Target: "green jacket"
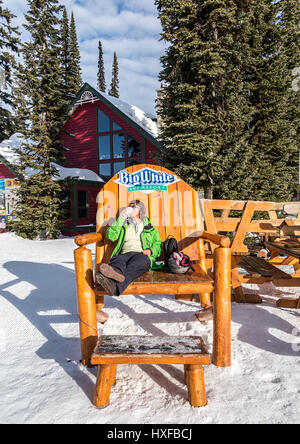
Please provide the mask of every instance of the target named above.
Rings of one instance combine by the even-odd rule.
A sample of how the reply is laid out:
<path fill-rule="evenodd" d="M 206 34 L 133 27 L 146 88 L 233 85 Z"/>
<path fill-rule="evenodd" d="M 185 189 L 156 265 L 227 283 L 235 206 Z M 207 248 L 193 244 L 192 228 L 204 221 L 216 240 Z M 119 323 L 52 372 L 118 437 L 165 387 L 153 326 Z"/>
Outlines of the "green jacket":
<path fill-rule="evenodd" d="M 160 256 L 161 252 L 161 246 L 162 244 L 158 230 L 152 226 L 151 222 L 149 218 L 145 217 L 143 220 L 144 226 L 143 230 L 140 236 L 143 249 L 151 249 L 152 253 L 149 257 L 151 261 L 151 270 L 159 269 L 163 267 L 155 264 L 156 259 Z M 117 241 L 117 244 L 114 249 L 111 256 L 112 257 L 120 253 L 124 243 L 125 234 L 129 225 L 126 219 L 119 216 L 116 220 L 114 224 L 109 227 L 106 232 L 106 236 L 109 240 L 113 242 Z"/>

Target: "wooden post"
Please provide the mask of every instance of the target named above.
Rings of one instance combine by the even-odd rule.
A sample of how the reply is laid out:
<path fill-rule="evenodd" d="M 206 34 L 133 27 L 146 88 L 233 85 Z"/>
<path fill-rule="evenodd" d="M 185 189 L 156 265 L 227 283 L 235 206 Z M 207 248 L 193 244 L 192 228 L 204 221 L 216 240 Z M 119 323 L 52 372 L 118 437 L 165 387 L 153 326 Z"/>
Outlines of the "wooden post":
<path fill-rule="evenodd" d="M 189 395 L 189 399 L 190 403 L 193 407 L 199 407 L 204 406 L 207 404 L 205 391 L 204 372 L 202 365 L 186 365 L 187 382 Z"/>
<path fill-rule="evenodd" d="M 109 405 L 110 399 L 110 395 L 112 382 L 114 369 L 112 365 L 99 365 L 96 386 L 94 394 L 93 404 L 97 407 L 103 408 Z"/>
<path fill-rule="evenodd" d="M 219 367 L 231 366 L 231 291 L 230 287 L 231 279 L 231 249 L 219 247 L 214 252 L 214 278 L 215 286 L 213 306 L 213 358 L 212 360 L 213 364 Z"/>
<path fill-rule="evenodd" d="M 93 288 L 93 271 L 92 254 L 90 250 L 84 247 L 80 247 L 74 251 L 77 297 L 77 301 L 79 321 L 80 331 L 81 346 L 82 362 L 84 366 L 90 366 L 90 358 L 98 339 L 98 334 L 96 312 L 96 305 L 95 296 Z"/>
<path fill-rule="evenodd" d="M 207 272 L 206 257 L 204 243 L 203 239 L 199 239 L 199 254 L 200 252 L 199 263 L 201 268 L 206 274 Z M 200 293 L 200 297 L 201 305 L 202 308 L 207 309 L 211 307 L 210 293 Z"/>
<path fill-rule="evenodd" d="M 115 385 L 116 383 L 117 366 L 116 364 L 115 364 L 113 365 L 112 366 L 112 385 Z"/>

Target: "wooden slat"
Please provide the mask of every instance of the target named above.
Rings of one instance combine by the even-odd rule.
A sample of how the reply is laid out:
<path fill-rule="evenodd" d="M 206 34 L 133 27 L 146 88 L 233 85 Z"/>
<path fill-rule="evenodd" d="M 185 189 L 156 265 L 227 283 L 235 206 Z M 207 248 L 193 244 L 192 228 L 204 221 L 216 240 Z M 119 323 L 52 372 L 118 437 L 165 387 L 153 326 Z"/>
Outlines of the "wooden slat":
<path fill-rule="evenodd" d="M 100 354 L 145 354 L 145 349 L 147 354 L 163 354 L 167 353 L 174 354 L 209 354 L 203 340 L 200 336 L 190 336 L 186 337 L 180 336 L 147 336 L 135 335 L 131 336 L 127 335 L 102 335 L 99 339 L 95 348 L 95 353 Z"/>
<path fill-rule="evenodd" d="M 253 202 L 247 202 L 242 216 L 241 221 L 235 235 L 232 245 L 232 251 L 235 252 L 247 252 L 248 248 L 245 246 L 243 242 L 244 242 L 245 236 L 249 230 L 248 227 L 252 219 L 255 208 L 255 203 Z"/>
<path fill-rule="evenodd" d="M 172 273 L 168 273 L 160 270 L 156 271 L 148 272 L 145 273 L 132 282 L 137 284 L 147 282 L 157 283 L 182 282 L 193 282 L 197 283 L 206 282 L 213 282 L 213 279 L 210 277 L 201 269 L 199 264 L 194 264 L 195 272 L 189 269 L 189 272 L 181 274 Z"/>
<path fill-rule="evenodd" d="M 181 229 L 181 248 L 183 252 L 189 256 L 191 260 L 200 260 L 200 248 L 199 240 L 195 242 L 190 243 L 188 238 L 189 234 L 195 231 L 199 226 L 199 222 L 197 219 L 199 213 L 197 208 L 199 205 L 198 196 L 196 192 L 187 184 L 183 181 L 177 182 L 178 198 L 182 200 Z"/>
<path fill-rule="evenodd" d="M 210 364 L 210 356 L 202 338 L 200 337 L 165 337 L 143 336 L 102 336 L 98 341 L 91 359 L 92 365 L 109 364 L 113 363 L 118 364 L 122 363 L 133 364 L 159 363 L 188 364 L 196 363 L 206 365 Z"/>
<path fill-rule="evenodd" d="M 218 209 L 222 210 L 224 209 L 238 211 L 243 211 L 245 205 L 248 201 L 228 200 L 219 200 L 215 199 L 210 201 L 213 209 L 217 210 Z M 284 206 L 289 203 L 283 202 L 274 202 L 258 201 L 254 201 L 256 207 L 255 211 L 276 211 L 283 210 Z"/>
<path fill-rule="evenodd" d="M 300 287 L 300 278 L 298 277 L 294 277 L 296 278 L 284 279 L 273 279 L 272 282 L 273 282 L 275 286 L 282 287 Z"/>
<path fill-rule="evenodd" d="M 299 299 L 295 298 L 280 298 L 276 303 L 277 306 L 282 308 L 286 308 L 299 309 L 300 307 L 300 297 Z"/>
<path fill-rule="evenodd" d="M 278 268 L 272 265 L 263 259 L 261 258 L 248 256 L 243 258 L 242 262 L 240 263 L 240 267 L 245 268 L 250 274 L 253 270 L 259 274 L 264 277 L 269 277 L 281 279 L 290 279 L 290 275 L 286 273 Z"/>
<path fill-rule="evenodd" d="M 275 234 L 279 233 L 279 227 L 282 223 L 282 219 L 274 220 L 275 219 L 269 220 L 253 220 L 249 223 L 248 228 L 248 232 L 265 233 Z M 228 218 L 224 219 L 220 218 L 215 218 L 216 229 L 218 233 L 219 232 L 236 231 L 241 221 L 241 218 Z"/>
<path fill-rule="evenodd" d="M 190 282 L 156 282 L 132 283 L 123 291 L 122 295 L 129 294 L 175 294 L 173 295 L 182 294 L 188 294 L 211 293 L 214 289 L 213 283 L 204 281 L 200 282 Z M 95 290 L 95 294 L 100 297 L 108 293 L 100 288 L 100 286 L 96 285 Z"/>
<path fill-rule="evenodd" d="M 298 202 L 296 203 L 291 203 L 284 205 L 284 212 L 287 214 L 291 215 L 298 214 L 300 211 L 300 203 Z"/>
<path fill-rule="evenodd" d="M 203 200 L 203 207 L 204 215 L 205 227 L 206 231 L 207 231 L 211 233 L 217 234 L 217 230 L 215 222 L 215 220 L 213 212 L 213 203 L 214 201 L 207 200 Z"/>
<path fill-rule="evenodd" d="M 280 251 L 284 253 L 289 256 L 292 256 L 296 258 L 300 259 L 300 244 L 298 248 L 292 243 L 288 243 L 284 241 L 281 242 L 266 242 L 266 246 L 271 246 L 271 247 Z"/>
<path fill-rule="evenodd" d="M 189 364 L 210 365 L 211 361 L 210 356 L 202 355 L 168 355 L 170 354 L 162 355 L 158 354 L 149 356 L 150 355 L 127 355 L 129 356 L 118 354 L 120 355 L 108 355 L 104 356 L 92 355 L 91 362 L 92 365 L 96 365 L 105 364 L 109 365 L 116 364 L 140 364 L 138 365 L 147 364 Z"/>

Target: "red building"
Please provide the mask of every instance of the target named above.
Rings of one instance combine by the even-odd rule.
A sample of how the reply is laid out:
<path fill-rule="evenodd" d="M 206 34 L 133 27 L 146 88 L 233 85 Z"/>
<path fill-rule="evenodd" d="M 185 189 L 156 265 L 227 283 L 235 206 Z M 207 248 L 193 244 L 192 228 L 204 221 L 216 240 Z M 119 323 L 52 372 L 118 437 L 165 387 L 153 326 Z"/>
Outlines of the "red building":
<path fill-rule="evenodd" d="M 97 174 L 105 182 L 120 170 L 134 164 L 147 163 L 155 164 L 156 160 L 152 156 L 154 152 L 161 149 L 157 140 L 157 126 L 155 121 L 141 110 L 120 100 L 98 91 L 85 83 L 71 104 L 69 113 L 70 117 L 66 122 L 60 134 L 63 145 L 67 150 L 65 154 L 67 161 L 66 168 L 74 168 L 87 169 Z M 72 190 L 70 195 L 71 213 L 70 220 L 66 223 L 65 234 L 72 234 L 93 230 L 96 217 L 96 197 L 101 187 L 97 182 L 80 181 Z"/>
<path fill-rule="evenodd" d="M 138 108 L 94 89 L 89 84 L 85 83 L 69 106 L 69 116 L 60 132 L 60 138 L 65 149 L 66 162 L 60 169 L 61 178 L 69 177 L 76 178 L 76 182 L 66 190 L 65 198 L 69 206 L 69 219 L 65 222 L 64 234 L 69 236 L 95 230 L 97 204 L 96 199 L 98 193 L 106 181 L 119 171 L 131 165 L 145 163 L 155 164 L 156 160 L 152 156 L 154 152 L 161 149 L 157 140 L 157 126 L 154 118 L 148 115 Z M 15 178 L 13 164 L 7 156 L 1 156 L 1 143 L 0 146 L 0 179 Z M 6 149 L 11 157 L 9 149 L 10 140 L 3 143 L 2 154 L 7 155 Z"/>

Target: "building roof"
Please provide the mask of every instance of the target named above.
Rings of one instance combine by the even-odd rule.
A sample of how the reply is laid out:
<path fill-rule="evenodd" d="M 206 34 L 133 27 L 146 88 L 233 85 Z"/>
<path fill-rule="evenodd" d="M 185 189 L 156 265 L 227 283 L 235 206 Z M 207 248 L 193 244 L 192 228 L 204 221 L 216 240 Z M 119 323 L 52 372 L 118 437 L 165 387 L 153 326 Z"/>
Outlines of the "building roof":
<path fill-rule="evenodd" d="M 156 123 L 150 115 L 134 105 L 131 105 L 119 99 L 99 91 L 95 89 L 86 82 L 79 91 L 69 107 L 69 113 L 71 116 L 78 106 L 99 100 L 101 101 L 113 111 L 119 114 L 124 120 L 128 122 L 147 138 L 155 145 L 160 148 L 159 143 L 157 139 L 158 135 L 158 129 Z"/>

